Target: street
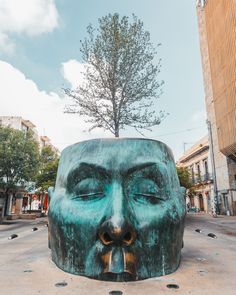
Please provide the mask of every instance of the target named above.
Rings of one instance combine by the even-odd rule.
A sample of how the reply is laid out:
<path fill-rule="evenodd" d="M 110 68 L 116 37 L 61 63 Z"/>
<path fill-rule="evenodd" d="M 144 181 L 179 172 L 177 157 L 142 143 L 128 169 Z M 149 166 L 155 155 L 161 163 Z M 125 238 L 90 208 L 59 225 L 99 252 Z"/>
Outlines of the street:
<path fill-rule="evenodd" d="M 0 295 L 6 295 L 63 294 L 69 294 L 84 295 L 88 294 L 105 295 L 111 294 L 116 295 L 140 295 L 171 294 L 175 293 L 182 294 L 216 295 L 220 294 L 231 295 L 236 294 L 236 217 L 220 216 L 216 218 L 200 213 L 192 213 L 187 215 L 184 239 L 184 248 L 182 252 L 182 259 L 180 267 L 175 273 L 162 277 L 135 282 L 125 283 L 102 282 L 66 273 L 57 268 L 50 258 L 50 251 L 47 247 L 47 235 L 46 218 L 39 218 L 35 220 L 26 220 L 6 221 L 5 224 L 0 225 Z M 19 235 L 15 239 L 9 240 L 8 237 L 13 234 Z M 36 227 L 39 229 L 32 232 L 32 227 Z M 210 233 L 214 234 L 212 238 L 207 235 Z"/>

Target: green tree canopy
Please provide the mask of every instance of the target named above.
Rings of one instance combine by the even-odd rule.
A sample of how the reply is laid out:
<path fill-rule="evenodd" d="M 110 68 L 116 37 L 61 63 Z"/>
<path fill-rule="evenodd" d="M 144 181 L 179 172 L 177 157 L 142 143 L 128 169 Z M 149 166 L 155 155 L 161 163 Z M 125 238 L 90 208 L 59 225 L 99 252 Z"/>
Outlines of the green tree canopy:
<path fill-rule="evenodd" d="M 54 186 L 55 184 L 56 177 L 59 160 L 59 157 L 57 152 L 53 150 L 51 146 L 46 146 L 42 148 L 40 156 L 40 167 L 39 172 L 36 177 L 36 187 L 40 192 L 44 192 L 47 191 L 50 186 Z"/>
<path fill-rule="evenodd" d="M 161 93 L 160 88 L 163 82 L 157 80 L 157 75 L 160 71 L 160 58 L 155 65 L 153 62 L 156 55 L 156 50 L 150 41 L 150 33 L 144 29 L 143 22 L 133 15 L 132 21 L 126 16 L 120 18 L 117 13 L 102 17 L 98 20 L 99 24 L 96 30 L 91 24 L 87 28 L 88 37 L 81 41 L 81 49 L 82 57 L 85 67 L 85 71 L 83 72 L 84 82 L 79 85 L 77 89 L 65 89 L 65 92 L 72 98 L 75 103 L 74 105 L 67 106 L 66 112 L 77 113 L 87 118 L 86 122 L 91 124 L 90 130 L 97 128 L 102 128 L 109 131 L 119 138 L 119 131 L 126 126 L 131 126 L 140 132 L 142 129 L 151 130 L 151 127 L 160 124 L 161 120 L 165 117 L 165 113 L 161 111 L 157 114 L 153 109 L 154 101 Z"/>
<path fill-rule="evenodd" d="M 177 167 L 177 173 L 179 178 L 180 184 L 181 186 L 186 188 L 187 189 L 191 188 L 192 185 L 190 181 L 190 174 L 187 168 L 185 167 Z"/>
<path fill-rule="evenodd" d="M 0 187 L 7 191 L 8 189 L 12 189 L 19 186 L 25 186 L 27 182 L 32 181 L 37 173 L 39 161 L 39 149 L 37 141 L 33 137 L 32 133 L 29 131 L 25 133 L 25 132 L 18 130 L 13 129 L 9 127 L 0 127 Z"/>

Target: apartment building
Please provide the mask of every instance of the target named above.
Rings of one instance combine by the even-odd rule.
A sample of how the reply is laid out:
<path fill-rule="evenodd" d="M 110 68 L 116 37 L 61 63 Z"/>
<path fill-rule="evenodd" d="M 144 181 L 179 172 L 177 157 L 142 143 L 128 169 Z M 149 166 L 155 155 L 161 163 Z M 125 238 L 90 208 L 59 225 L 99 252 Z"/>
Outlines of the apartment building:
<path fill-rule="evenodd" d="M 31 130 L 33 134 L 33 136 L 37 141 L 39 140 L 38 133 L 36 127 L 30 120 L 26 120 L 19 116 L 0 116 L 0 126 L 8 126 L 14 129 L 20 130 L 24 132 Z"/>
<path fill-rule="evenodd" d="M 197 11 L 203 72 L 205 92 L 205 99 L 208 122 L 210 126 L 213 143 L 213 150 L 218 201 L 220 214 L 225 214 L 236 215 L 236 25 L 236 0 L 197 0 Z"/>
<path fill-rule="evenodd" d="M 190 190 L 188 190 L 186 198 L 186 203 L 190 205 L 191 208 L 196 208 L 197 211 L 202 211 L 208 213 L 212 213 L 212 208 L 214 200 L 213 179 L 209 148 L 208 136 L 205 136 L 186 151 L 179 159 L 177 163 L 177 167 L 184 167 L 188 169 L 190 178 L 190 182 L 193 184 Z"/>
<path fill-rule="evenodd" d="M 39 139 L 40 149 L 44 148 L 42 147 L 50 146 L 53 151 L 58 154 L 60 154 L 60 151 L 52 144 L 50 139 L 49 137 L 44 135 L 45 136 L 40 136 Z"/>

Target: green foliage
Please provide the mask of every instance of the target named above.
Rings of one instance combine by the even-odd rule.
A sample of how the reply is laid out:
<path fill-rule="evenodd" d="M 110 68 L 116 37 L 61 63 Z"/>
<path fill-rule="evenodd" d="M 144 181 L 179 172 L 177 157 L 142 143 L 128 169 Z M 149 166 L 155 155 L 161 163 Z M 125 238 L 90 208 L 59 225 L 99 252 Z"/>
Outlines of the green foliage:
<path fill-rule="evenodd" d="M 58 154 L 49 146 L 45 146 L 42 150 L 40 156 L 40 169 L 38 174 L 36 178 L 36 186 L 39 191 L 43 192 L 47 191 L 50 186 L 54 186 L 55 184 L 56 177 L 59 160 Z"/>
<path fill-rule="evenodd" d="M 40 159 L 41 167 L 43 168 L 49 164 L 47 163 L 51 163 L 58 159 L 58 155 L 56 151 L 53 150 L 51 146 L 47 145 L 48 146 L 43 147 L 40 154 Z"/>
<path fill-rule="evenodd" d="M 33 137 L 32 133 L 29 131 L 25 133 L 25 132 L 17 130 L 7 127 L 0 127 L 0 187 L 6 190 L 20 186 L 25 186 L 27 182 L 32 181 L 37 172 L 39 161 L 39 149 L 37 141 Z"/>
<path fill-rule="evenodd" d="M 160 88 L 163 82 L 157 81 L 157 75 L 160 71 L 160 58 L 156 65 L 152 64 L 156 54 L 156 50 L 150 41 L 150 36 L 149 32 L 144 30 L 143 26 L 143 22 L 133 15 L 132 21 L 126 16 L 120 18 L 118 13 L 114 13 L 100 18 L 97 30 L 91 24 L 87 28 L 88 37 L 81 41 L 81 52 L 85 67 L 84 78 L 84 82 L 75 90 L 65 89 L 66 93 L 73 98 L 75 105 L 67 106 L 66 112 L 79 114 L 86 117 L 91 126 L 90 130 L 97 128 L 102 128 L 111 132 L 117 137 L 119 137 L 119 131 L 126 126 L 130 126 L 139 131 L 143 129 L 151 130 L 151 127 L 158 125 L 166 115 L 161 111 L 157 116 L 155 111 L 151 109 L 153 102 L 161 93 Z"/>
<path fill-rule="evenodd" d="M 179 178 L 180 184 L 181 186 L 186 188 L 187 189 L 191 188 L 192 185 L 190 181 L 190 174 L 187 168 L 185 167 L 177 167 L 177 173 Z"/>

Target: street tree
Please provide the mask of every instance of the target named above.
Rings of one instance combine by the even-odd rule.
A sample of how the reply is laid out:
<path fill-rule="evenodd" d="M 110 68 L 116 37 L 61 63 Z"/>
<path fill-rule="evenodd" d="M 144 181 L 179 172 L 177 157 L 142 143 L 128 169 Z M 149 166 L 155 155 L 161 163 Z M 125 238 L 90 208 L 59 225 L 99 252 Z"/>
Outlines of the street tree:
<path fill-rule="evenodd" d="M 42 148 L 40 155 L 40 160 L 39 171 L 36 177 L 36 186 L 37 190 L 41 193 L 43 193 L 47 192 L 48 188 L 55 185 L 57 170 L 59 161 L 59 157 L 57 151 L 53 150 L 51 146 L 46 146 Z"/>
<path fill-rule="evenodd" d="M 150 41 L 150 33 L 144 29 L 143 22 L 133 15 L 132 20 L 125 16 L 120 19 L 119 14 L 115 13 L 103 17 L 98 20 L 98 27 L 95 29 L 91 24 L 87 28 L 87 32 L 88 36 L 81 43 L 81 52 L 85 70 L 82 72 L 83 80 L 76 89 L 65 89 L 65 92 L 73 99 L 73 104 L 66 106 L 66 112 L 71 113 L 77 113 L 82 116 L 85 116 L 86 122 L 90 123 L 91 129 L 98 128 L 102 128 L 109 131 L 117 137 L 119 137 L 120 130 L 125 128 L 125 126 L 131 126 L 141 133 L 143 129 L 150 130 L 154 126 L 158 125 L 166 115 L 163 111 L 156 112 L 154 109 L 154 101 L 160 96 L 163 82 L 157 80 L 157 76 L 160 71 L 161 64 L 159 58 L 155 65 L 154 61 L 157 51 Z"/>
<path fill-rule="evenodd" d="M 179 178 L 180 184 L 181 186 L 187 188 L 185 189 L 190 189 L 192 187 L 192 183 L 190 181 L 190 174 L 187 168 L 185 167 L 177 167 L 177 173 Z"/>
<path fill-rule="evenodd" d="M 4 192 L 7 201 L 9 190 L 15 190 L 18 188 L 25 188 L 28 183 L 33 180 L 37 172 L 39 161 L 39 148 L 38 144 L 30 131 L 26 132 L 21 131 L 13 129 L 9 127 L 0 127 L 0 187 Z"/>

